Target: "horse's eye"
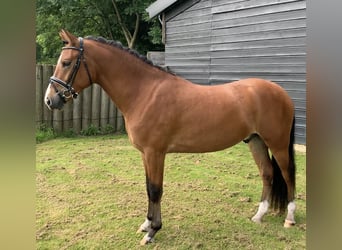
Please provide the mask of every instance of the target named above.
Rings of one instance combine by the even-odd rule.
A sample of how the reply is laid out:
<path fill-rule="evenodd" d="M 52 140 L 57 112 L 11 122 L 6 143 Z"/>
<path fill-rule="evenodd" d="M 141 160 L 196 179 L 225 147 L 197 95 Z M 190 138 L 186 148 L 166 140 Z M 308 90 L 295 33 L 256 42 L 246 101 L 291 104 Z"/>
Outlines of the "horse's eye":
<path fill-rule="evenodd" d="M 62 65 L 64 68 L 67 67 L 71 65 L 71 61 L 64 61 L 63 60 Z"/>

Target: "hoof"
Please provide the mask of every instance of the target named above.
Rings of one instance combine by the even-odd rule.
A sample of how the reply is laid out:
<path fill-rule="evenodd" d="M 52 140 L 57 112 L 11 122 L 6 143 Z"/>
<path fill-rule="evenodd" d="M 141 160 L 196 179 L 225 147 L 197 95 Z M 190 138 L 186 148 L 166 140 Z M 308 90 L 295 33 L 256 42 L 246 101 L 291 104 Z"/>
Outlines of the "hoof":
<path fill-rule="evenodd" d="M 146 245 L 153 242 L 153 238 L 152 238 L 147 235 L 145 235 L 143 239 L 140 241 L 140 245 Z"/>
<path fill-rule="evenodd" d="M 148 232 L 148 229 L 144 228 L 145 227 L 140 227 L 136 232 L 137 234 L 142 233 Z"/>
<path fill-rule="evenodd" d="M 289 228 L 295 225 L 295 221 L 285 220 L 284 225 L 285 228 Z"/>

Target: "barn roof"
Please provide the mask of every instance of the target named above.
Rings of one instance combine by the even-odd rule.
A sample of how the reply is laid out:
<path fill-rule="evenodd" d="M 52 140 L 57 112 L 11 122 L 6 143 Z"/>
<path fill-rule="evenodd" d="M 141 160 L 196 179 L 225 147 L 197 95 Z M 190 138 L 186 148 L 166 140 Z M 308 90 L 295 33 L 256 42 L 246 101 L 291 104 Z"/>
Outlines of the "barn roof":
<path fill-rule="evenodd" d="M 149 13 L 149 17 L 152 18 L 156 16 L 172 5 L 178 1 L 179 0 L 158 0 L 154 2 L 145 10 Z"/>

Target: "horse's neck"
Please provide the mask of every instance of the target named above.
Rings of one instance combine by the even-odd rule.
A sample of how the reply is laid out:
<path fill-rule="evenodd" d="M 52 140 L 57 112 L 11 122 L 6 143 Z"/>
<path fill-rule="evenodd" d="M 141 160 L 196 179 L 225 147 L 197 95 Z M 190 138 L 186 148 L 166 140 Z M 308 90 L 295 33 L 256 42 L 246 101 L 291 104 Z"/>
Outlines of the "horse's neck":
<path fill-rule="evenodd" d="M 142 95 L 148 95 L 160 82 L 160 80 L 168 74 L 148 64 L 128 53 L 117 48 L 103 47 L 101 46 L 96 56 L 96 69 L 97 73 L 95 82 L 99 84 L 107 93 L 125 116 L 136 106 Z"/>

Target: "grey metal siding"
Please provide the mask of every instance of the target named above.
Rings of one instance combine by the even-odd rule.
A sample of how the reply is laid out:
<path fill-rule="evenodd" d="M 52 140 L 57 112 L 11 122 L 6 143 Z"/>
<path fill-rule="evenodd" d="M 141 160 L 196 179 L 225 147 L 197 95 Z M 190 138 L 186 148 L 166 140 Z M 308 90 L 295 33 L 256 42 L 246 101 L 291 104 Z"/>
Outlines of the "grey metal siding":
<path fill-rule="evenodd" d="M 217 0 L 207 0 L 194 3 L 189 7 L 191 1 L 186 1 L 187 4 L 178 5 L 172 12 L 166 12 L 166 32 L 165 63 L 179 75 L 196 83 L 205 84 L 218 84 L 251 77 L 257 77 L 274 81 L 286 89 L 295 104 L 296 122 L 296 142 L 302 144 L 306 143 L 306 1 L 290 0 L 233 0 L 229 1 Z"/>
<path fill-rule="evenodd" d="M 165 64 L 173 71 L 177 74 L 193 82 L 200 84 L 207 84 L 210 80 L 209 68 L 210 68 L 211 27 L 211 20 L 212 16 L 211 11 L 211 0 L 201 1 L 191 6 L 184 3 L 170 12 L 166 12 L 166 25 Z"/>

